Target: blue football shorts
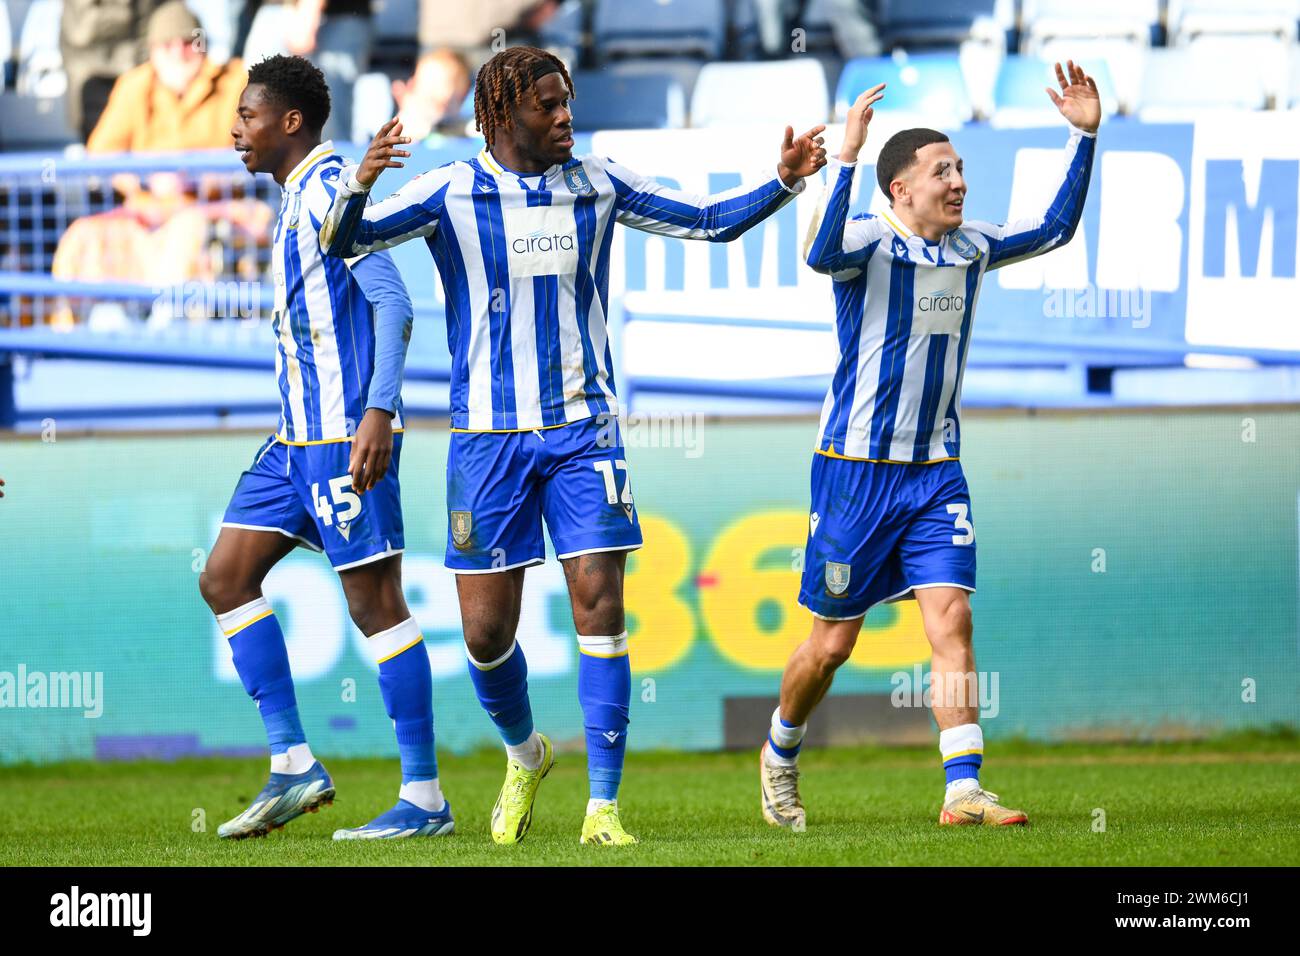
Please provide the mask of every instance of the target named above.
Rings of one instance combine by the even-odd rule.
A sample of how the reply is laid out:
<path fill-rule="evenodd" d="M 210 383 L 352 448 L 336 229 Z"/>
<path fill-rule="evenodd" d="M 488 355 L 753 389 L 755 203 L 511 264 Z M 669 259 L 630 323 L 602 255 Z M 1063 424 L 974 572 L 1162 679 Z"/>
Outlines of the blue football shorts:
<path fill-rule="evenodd" d="M 487 573 L 542 563 L 545 559 L 543 519 L 560 560 L 588 553 L 635 550 L 642 545 L 642 535 L 632 493 L 621 430 L 615 417 L 603 415 L 562 426 L 522 432 L 452 432 L 447 464 L 448 536 L 445 565 L 457 573 Z"/>
<path fill-rule="evenodd" d="M 976 577 L 976 548 L 969 489 L 958 461 L 946 461 L 933 464 L 876 463 L 814 454 L 811 479 L 812 503 L 799 600 L 817 616 L 837 621 L 862 617 L 873 604 L 910 598 L 914 589 L 947 585 L 974 592 Z"/>
<path fill-rule="evenodd" d="M 325 552 L 335 570 L 342 571 L 401 552 L 405 548 L 398 473 L 402 434 L 395 433 L 391 462 L 383 478 L 363 496 L 354 493 L 348 468 L 352 442 L 335 442 L 307 445 L 288 445 L 272 437 L 260 448 L 249 468 L 241 476 L 221 523 L 225 527 L 279 532 L 311 549 Z"/>

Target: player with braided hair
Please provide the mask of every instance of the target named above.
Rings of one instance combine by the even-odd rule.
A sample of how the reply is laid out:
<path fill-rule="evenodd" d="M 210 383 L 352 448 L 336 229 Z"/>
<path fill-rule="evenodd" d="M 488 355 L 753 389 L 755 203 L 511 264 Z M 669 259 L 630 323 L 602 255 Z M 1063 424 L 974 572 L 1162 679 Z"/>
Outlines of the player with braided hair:
<path fill-rule="evenodd" d="M 496 843 L 519 842 L 530 827 L 535 793 L 554 761 L 550 741 L 534 730 L 523 650 L 515 641 L 526 567 L 544 562 L 543 518 L 566 576 L 579 646 L 578 692 L 584 716 L 590 790 L 581 843 L 619 845 L 637 842 L 621 825 L 616 799 L 622 774 L 631 687 L 623 598 L 626 553 L 643 544 L 622 444 L 606 322 L 610 245 L 615 222 L 660 235 L 730 242 L 789 202 L 826 162 L 819 126 L 798 137 L 787 127 L 774 173 L 763 182 L 704 197 L 665 187 L 605 157 L 572 155 L 572 79 L 559 59 L 539 49 L 518 46 L 496 54 L 478 73 L 475 114 L 487 145 L 473 159 L 451 163 L 413 179 L 387 200 L 367 207 L 367 193 L 384 168 L 403 166 L 406 138 L 397 119 L 380 129 L 360 166 L 344 177 L 320 232 L 321 245 L 336 256 L 354 256 L 420 237 L 428 245 L 445 290 L 451 369 L 452 440 L 447 467 L 449 535 L 445 564 L 456 573 L 470 673 L 480 702 L 495 723 L 508 750 L 508 774 L 491 818 Z"/>

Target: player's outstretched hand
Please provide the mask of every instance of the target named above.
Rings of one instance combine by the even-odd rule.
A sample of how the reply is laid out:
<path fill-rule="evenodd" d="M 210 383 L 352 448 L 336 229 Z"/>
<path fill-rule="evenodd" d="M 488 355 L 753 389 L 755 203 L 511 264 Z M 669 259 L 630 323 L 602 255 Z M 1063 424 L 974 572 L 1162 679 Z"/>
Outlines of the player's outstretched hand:
<path fill-rule="evenodd" d="M 874 115 L 874 104 L 883 98 L 886 84 L 882 83 L 866 90 L 858 97 L 850 108 L 846 122 L 845 137 L 840 156 L 841 161 L 848 163 L 856 162 L 860 151 L 866 140 L 869 124 Z"/>
<path fill-rule="evenodd" d="M 795 182 L 814 173 L 825 165 L 826 159 L 824 140 L 820 135 L 825 129 L 825 125 L 818 125 L 795 139 L 792 127 L 787 126 L 781 149 L 781 157 L 778 169 L 779 174 L 787 186 L 793 186 Z"/>
<path fill-rule="evenodd" d="M 393 445 L 392 419 L 388 412 L 378 408 L 368 408 L 354 436 L 349 463 L 349 472 L 354 492 L 363 494 L 375 486 L 384 477 L 391 460 Z"/>
<path fill-rule="evenodd" d="M 1064 71 L 1059 61 L 1055 66 L 1056 77 L 1061 89 L 1059 94 L 1050 87 L 1046 88 L 1049 96 L 1062 115 L 1075 127 L 1090 133 L 1097 132 L 1101 119 L 1101 105 L 1095 81 L 1071 61 L 1067 61 L 1067 67 Z"/>
<path fill-rule="evenodd" d="M 411 153 L 398 147 L 411 142 L 411 138 L 402 136 L 402 125 L 399 119 L 394 118 L 383 125 L 372 140 L 356 174 L 357 181 L 367 188 L 373 185 L 376 180 L 385 168 L 402 168 L 405 164 L 395 159 L 409 157 Z"/>

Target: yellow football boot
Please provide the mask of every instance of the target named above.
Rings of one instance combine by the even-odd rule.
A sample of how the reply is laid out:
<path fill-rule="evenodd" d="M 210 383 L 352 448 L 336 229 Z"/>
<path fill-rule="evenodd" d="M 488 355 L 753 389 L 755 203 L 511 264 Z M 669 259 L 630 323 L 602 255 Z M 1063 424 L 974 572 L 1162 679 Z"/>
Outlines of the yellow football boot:
<path fill-rule="evenodd" d="M 547 737 L 539 732 L 538 736 L 543 746 L 543 760 L 536 770 L 529 770 L 513 759 L 508 762 L 506 778 L 493 809 L 491 819 L 491 833 L 496 844 L 515 844 L 523 839 L 531 825 L 534 801 L 542 779 L 548 774 L 554 764 L 553 746 Z"/>
<path fill-rule="evenodd" d="M 588 814 L 585 818 L 579 844 L 614 845 L 631 845 L 639 842 L 636 838 L 625 831 L 620 820 L 616 803 L 607 803 L 599 807 L 595 812 Z"/>

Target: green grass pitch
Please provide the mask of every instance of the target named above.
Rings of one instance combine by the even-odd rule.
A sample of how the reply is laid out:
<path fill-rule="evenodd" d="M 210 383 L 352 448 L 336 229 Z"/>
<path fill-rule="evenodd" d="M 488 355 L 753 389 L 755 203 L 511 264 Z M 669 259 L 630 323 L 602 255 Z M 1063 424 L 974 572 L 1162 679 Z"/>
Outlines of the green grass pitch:
<path fill-rule="evenodd" d="M 488 834 L 489 814 L 505 768 L 499 752 L 441 759 L 439 772 L 458 821 L 455 836 L 437 839 L 335 843 L 329 838 L 336 827 L 357 825 L 393 804 L 397 780 L 397 760 L 326 760 L 339 792 L 335 805 L 298 819 L 266 839 L 229 842 L 216 838 L 216 825 L 239 812 L 265 781 L 264 761 L 219 759 L 156 763 L 25 766 L 0 770 L 0 865 L 845 865 L 1293 865 L 1300 861 L 1300 828 L 1295 827 L 1300 746 L 1292 735 L 1246 735 L 1211 742 L 1139 745 L 1070 745 L 993 744 L 983 782 L 1030 815 L 1030 828 L 940 828 L 936 825 L 943 775 L 932 750 L 862 748 L 810 751 L 801 759 L 809 828 L 803 835 L 770 829 L 759 816 L 756 754 L 639 754 L 630 756 L 620 801 L 626 827 L 643 841 L 628 849 L 577 845 L 586 802 L 584 754 L 563 752 L 539 794 L 532 831 L 519 847 L 496 847 Z M 1096 832 L 1097 810 L 1104 811 L 1105 832 Z"/>

